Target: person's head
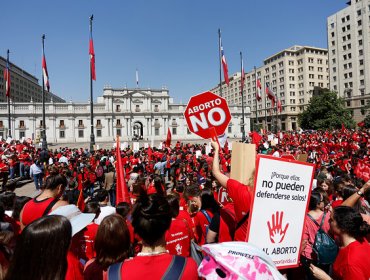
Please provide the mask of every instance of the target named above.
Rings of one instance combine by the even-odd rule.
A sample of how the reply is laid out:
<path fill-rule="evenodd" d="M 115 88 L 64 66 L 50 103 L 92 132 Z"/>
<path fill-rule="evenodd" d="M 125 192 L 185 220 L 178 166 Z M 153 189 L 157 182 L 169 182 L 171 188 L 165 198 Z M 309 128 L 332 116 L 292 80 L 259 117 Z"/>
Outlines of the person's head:
<path fill-rule="evenodd" d="M 211 210 L 213 213 L 217 212 L 220 208 L 220 206 L 216 200 L 215 199 L 212 190 L 208 189 L 203 189 L 201 192 L 201 209 L 207 210 Z"/>
<path fill-rule="evenodd" d="M 70 245 L 72 230 L 71 224 L 67 218 L 57 215 L 48 215 L 40 218 L 28 225 L 22 232 L 15 249 L 14 255 L 5 279 L 51 279 L 64 280 L 67 269 L 67 252 Z"/>
<path fill-rule="evenodd" d="M 97 199 L 99 203 L 104 203 L 108 202 L 109 198 L 109 195 L 107 190 L 103 189 L 102 189 L 100 190 L 99 190 L 96 196 Z"/>
<path fill-rule="evenodd" d="M 8 191 L 4 193 L 0 196 L 0 201 L 3 202 L 6 211 L 7 210 L 13 210 L 16 197 L 16 194 L 13 192 L 8 192 Z"/>
<path fill-rule="evenodd" d="M 186 187 L 183 194 L 184 199 L 186 200 L 189 206 L 190 212 L 195 212 L 199 211 L 202 207 L 202 202 L 200 196 L 201 196 L 201 192 L 198 186 L 196 185 L 192 185 L 190 186 L 186 186 Z"/>
<path fill-rule="evenodd" d="M 317 190 L 313 190 L 311 193 L 310 199 L 309 201 L 309 205 L 308 209 L 311 210 L 318 210 L 316 209 L 324 210 L 324 206 L 325 207 L 323 195 L 318 191 Z"/>
<path fill-rule="evenodd" d="M 334 191 L 334 189 L 332 181 L 328 179 L 323 179 L 325 180 L 318 180 L 317 185 L 319 187 L 320 187 L 325 191 L 326 191 L 328 195 L 331 195 Z"/>
<path fill-rule="evenodd" d="M 96 262 L 101 265 L 106 270 L 111 264 L 115 263 L 120 262 L 129 257 L 130 241 L 130 234 L 126 222 L 120 215 L 114 214 L 115 215 L 110 215 L 104 218 L 99 226 L 95 240 L 94 246 L 96 253 Z"/>
<path fill-rule="evenodd" d="M 126 202 L 121 202 L 116 205 L 116 213 L 123 217 L 125 220 L 128 215 L 130 211 L 130 205 Z"/>
<path fill-rule="evenodd" d="M 24 206 L 31 198 L 27 196 L 19 196 L 21 197 L 16 197 L 16 198 L 12 215 L 13 216 L 11 217 L 17 221 L 21 220 L 20 219 L 20 213 Z"/>
<path fill-rule="evenodd" d="M 68 184 L 68 181 L 64 175 L 58 173 L 57 169 L 53 169 L 52 171 L 51 169 L 50 175 L 46 178 L 44 186 L 44 189 L 50 191 L 54 194 L 55 197 L 61 197 L 64 191 Z"/>
<path fill-rule="evenodd" d="M 335 208 L 331 214 L 330 221 L 330 226 L 334 234 L 341 236 L 345 234 L 349 235 L 351 237 L 358 239 L 364 237 L 370 233 L 370 227 L 363 219 L 360 213 L 351 207 L 344 206 L 340 206 Z"/>
<path fill-rule="evenodd" d="M 172 218 L 176 218 L 179 214 L 179 207 L 180 207 L 179 203 L 179 199 L 180 199 L 178 194 L 176 193 L 172 193 L 168 195 L 166 197 L 170 207 L 171 216 Z"/>
<path fill-rule="evenodd" d="M 95 201 L 89 201 L 85 206 L 83 213 L 94 213 L 95 215 L 94 219 L 98 218 L 101 212 L 99 203 Z"/>
<path fill-rule="evenodd" d="M 170 207 L 165 197 L 161 196 L 157 194 L 153 194 L 148 196 L 143 194 L 137 200 L 132 212 L 132 224 L 136 233 L 143 239 L 144 243 L 151 247 L 155 246 L 159 243 L 164 241 L 164 236 L 165 232 L 169 229 L 171 222 Z"/>

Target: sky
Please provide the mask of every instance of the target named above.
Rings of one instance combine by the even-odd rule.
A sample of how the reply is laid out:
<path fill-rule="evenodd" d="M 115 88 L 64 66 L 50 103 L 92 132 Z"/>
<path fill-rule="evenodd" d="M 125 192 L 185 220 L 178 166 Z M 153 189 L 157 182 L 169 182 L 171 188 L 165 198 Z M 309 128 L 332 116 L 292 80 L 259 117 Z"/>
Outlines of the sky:
<path fill-rule="evenodd" d="M 90 95 L 90 80 L 88 47 L 89 43 L 89 16 L 94 15 L 93 34 L 96 62 L 96 75 L 97 79 L 94 83 L 94 101 L 103 94 L 103 88 L 108 85 L 114 88 L 136 88 L 136 68 L 139 74 L 139 87 L 144 88 L 160 89 L 165 85 L 176 102 L 186 103 L 190 97 L 215 87 L 219 82 L 218 27 L 222 33 L 222 41 L 230 75 L 240 70 L 240 52 L 243 52 L 244 66 L 246 72 L 262 65 L 265 58 L 294 45 L 302 45 L 327 48 L 326 22 L 327 17 L 346 7 L 346 1 L 330 0 L 239 0 L 231 1 L 209 0 L 137 0 L 133 1 L 121 0 L 65 0 L 61 1 L 43 0 L 32 1 L 3 1 L 1 8 L 0 27 L 1 25 L 0 56 L 6 57 L 6 50 L 10 49 L 10 61 L 35 76 L 41 81 L 41 35 L 46 34 L 45 52 L 50 81 L 51 91 L 67 101 L 80 102 L 87 102 Z"/>

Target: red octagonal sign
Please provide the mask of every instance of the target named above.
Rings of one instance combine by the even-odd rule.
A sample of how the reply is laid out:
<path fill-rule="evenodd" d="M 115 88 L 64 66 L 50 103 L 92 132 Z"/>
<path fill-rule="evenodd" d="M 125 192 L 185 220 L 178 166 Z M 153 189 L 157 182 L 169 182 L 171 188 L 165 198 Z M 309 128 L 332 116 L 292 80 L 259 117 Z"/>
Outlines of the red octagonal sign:
<path fill-rule="evenodd" d="M 187 106 L 184 113 L 185 118 L 187 122 L 188 127 L 190 131 L 205 139 L 208 139 L 212 137 L 209 128 L 214 127 L 218 136 L 223 134 L 228 126 L 228 125 L 231 120 L 231 115 L 227 103 L 225 99 L 211 92 L 205 92 L 198 95 L 191 97 Z"/>

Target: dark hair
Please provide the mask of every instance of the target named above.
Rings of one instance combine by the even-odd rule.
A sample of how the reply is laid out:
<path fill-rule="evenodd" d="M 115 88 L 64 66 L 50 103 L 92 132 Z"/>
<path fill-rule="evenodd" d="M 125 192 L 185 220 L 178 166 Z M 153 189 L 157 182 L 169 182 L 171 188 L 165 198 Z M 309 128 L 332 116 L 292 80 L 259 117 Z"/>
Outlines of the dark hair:
<path fill-rule="evenodd" d="M 54 169 L 53 171 L 51 171 L 49 176 L 46 179 L 44 186 L 44 188 L 50 190 L 55 190 L 61 184 L 64 189 L 68 184 L 68 182 L 65 176 L 61 174 L 57 173 L 56 169 L 55 171 Z"/>
<path fill-rule="evenodd" d="M 198 186 L 196 185 L 189 185 L 191 186 L 186 186 L 184 192 L 183 191 L 183 196 L 186 201 L 190 200 L 191 197 L 200 197 L 201 193 L 201 192 Z"/>
<path fill-rule="evenodd" d="M 96 262 L 101 265 L 103 269 L 107 269 L 111 264 L 125 260 L 129 256 L 130 242 L 130 234 L 125 220 L 120 215 L 114 214 L 108 216 L 103 219 L 99 226 L 95 240 L 94 246 L 96 253 Z"/>
<path fill-rule="evenodd" d="M 323 201 L 322 196 L 322 194 L 317 190 L 313 190 L 311 193 L 310 199 L 309 202 L 308 210 L 313 210 L 317 209 L 317 205 L 320 204 L 321 201 Z"/>
<path fill-rule="evenodd" d="M 154 179 L 154 187 L 157 193 L 160 195 L 164 196 L 163 184 L 163 180 L 158 176 L 157 175 Z"/>
<path fill-rule="evenodd" d="M 7 210 L 13 210 L 16 197 L 16 194 L 13 192 L 8 192 L 8 191 L 4 193 L 0 196 L 0 201 L 3 202 L 6 211 Z"/>
<path fill-rule="evenodd" d="M 170 207 L 171 216 L 172 218 L 176 218 L 179 214 L 179 195 L 176 193 L 172 193 L 168 195 L 166 197 Z"/>
<path fill-rule="evenodd" d="M 340 230 L 357 239 L 365 236 L 370 233 L 370 227 L 363 219 L 360 213 L 351 207 L 343 206 L 338 207 L 334 208 L 333 215 L 334 220 L 336 221 L 337 225 Z"/>
<path fill-rule="evenodd" d="M 155 245 L 161 238 L 169 228 L 171 223 L 170 207 L 165 197 L 161 196 L 157 194 L 148 195 L 141 195 L 137 200 L 133 209 L 132 214 L 132 224 L 136 233 L 150 246 Z"/>
<path fill-rule="evenodd" d="M 47 215 L 36 220 L 30 224 L 23 230 L 16 246 L 12 261 L 11 261 L 8 272 L 5 279 L 27 279 L 64 280 L 67 269 L 67 254 L 71 239 L 72 233 L 72 228 L 69 220 L 65 217 L 57 215 Z M 48 264 L 46 265 L 39 265 L 41 264 Z"/>
<path fill-rule="evenodd" d="M 121 202 L 116 205 L 116 213 L 123 217 L 125 220 L 130 211 L 130 205 L 126 202 Z"/>
<path fill-rule="evenodd" d="M 211 210 L 212 213 L 215 213 L 219 211 L 220 210 L 220 206 L 216 200 L 215 199 L 212 190 L 208 189 L 203 189 L 201 193 L 201 209 L 204 209 Z"/>
<path fill-rule="evenodd" d="M 83 213 L 94 213 L 95 215 L 95 219 L 99 216 L 101 212 L 99 203 L 95 201 L 89 201 L 85 206 Z"/>
<path fill-rule="evenodd" d="M 98 191 L 96 197 L 99 202 L 103 202 L 104 200 L 108 198 L 108 191 L 104 189 L 102 189 Z"/>
<path fill-rule="evenodd" d="M 20 220 L 20 213 L 26 203 L 31 200 L 31 198 L 26 196 L 19 196 L 21 197 L 16 197 L 16 198 L 12 215 L 12 218 L 18 221 Z"/>

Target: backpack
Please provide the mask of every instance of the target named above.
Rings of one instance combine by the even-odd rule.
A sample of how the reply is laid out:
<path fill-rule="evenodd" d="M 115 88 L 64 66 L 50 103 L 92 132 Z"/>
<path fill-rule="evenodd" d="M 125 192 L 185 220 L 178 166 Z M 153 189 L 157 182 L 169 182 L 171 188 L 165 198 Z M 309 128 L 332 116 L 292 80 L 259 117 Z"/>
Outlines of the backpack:
<path fill-rule="evenodd" d="M 312 247 L 313 247 L 313 251 L 316 253 L 317 257 L 318 264 L 332 264 L 335 260 L 339 250 L 337 245 L 335 242 L 322 228 L 323 223 L 325 219 L 326 213 L 327 212 L 325 212 L 321 221 L 320 226 L 316 221 L 311 215 L 307 214 L 308 216 L 319 228 L 316 234 L 314 243 Z"/>

